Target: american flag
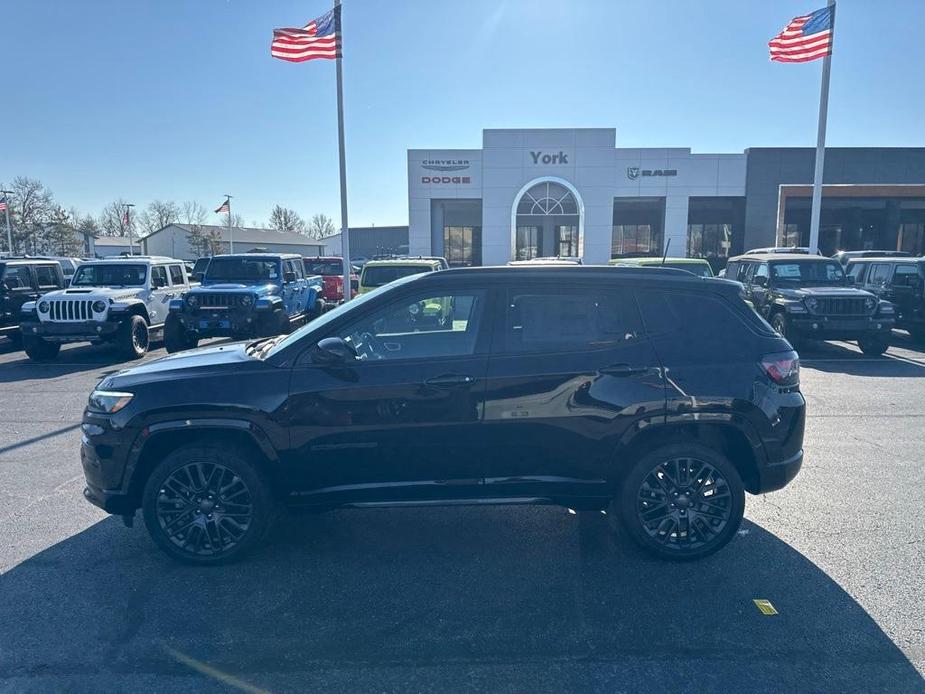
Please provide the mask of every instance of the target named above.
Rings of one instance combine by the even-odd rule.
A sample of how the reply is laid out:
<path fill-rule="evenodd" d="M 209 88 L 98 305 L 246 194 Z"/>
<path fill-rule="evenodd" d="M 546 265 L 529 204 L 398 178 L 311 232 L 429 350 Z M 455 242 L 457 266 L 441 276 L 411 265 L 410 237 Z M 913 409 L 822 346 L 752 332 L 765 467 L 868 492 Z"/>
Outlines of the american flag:
<path fill-rule="evenodd" d="M 5 212 L 8 208 L 8 206 L 6 197 L 2 197 L 4 198 L 0 198 L 0 212 Z"/>
<path fill-rule="evenodd" d="M 215 213 L 230 213 L 230 200 L 226 199 L 215 211 Z"/>
<path fill-rule="evenodd" d="M 795 62 L 807 62 L 832 54 L 834 18 L 834 6 L 829 6 L 805 15 L 796 17 L 775 37 L 769 43 L 771 61 L 790 63 Z"/>
<path fill-rule="evenodd" d="M 303 28 L 286 28 L 274 29 L 271 50 L 271 57 L 292 62 L 300 62 L 316 59 L 333 59 L 341 57 L 341 27 L 340 6 L 336 6 L 330 11 L 311 21 Z"/>
<path fill-rule="evenodd" d="M 126 226 L 129 225 L 129 213 L 127 208 L 123 213 L 122 224 Z"/>

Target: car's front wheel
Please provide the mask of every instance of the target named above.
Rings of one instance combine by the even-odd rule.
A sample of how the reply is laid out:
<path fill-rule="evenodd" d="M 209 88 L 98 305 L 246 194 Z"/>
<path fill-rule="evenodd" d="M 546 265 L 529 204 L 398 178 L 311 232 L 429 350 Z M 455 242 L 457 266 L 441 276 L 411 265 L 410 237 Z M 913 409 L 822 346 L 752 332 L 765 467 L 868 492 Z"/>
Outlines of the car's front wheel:
<path fill-rule="evenodd" d="M 179 317 L 172 313 L 167 316 L 164 328 L 164 345 L 167 352 L 172 353 L 193 349 L 198 346 L 198 337 L 194 334 L 186 330 L 179 318 Z"/>
<path fill-rule="evenodd" d="M 716 552 L 732 539 L 740 526 L 744 511 L 744 487 L 737 469 L 724 455 L 703 445 L 691 442 L 668 445 L 657 449 L 640 458 L 626 476 L 608 514 L 611 520 L 618 518 L 631 537 L 647 551 L 662 558 L 674 560 L 695 560 Z"/>
<path fill-rule="evenodd" d="M 771 324 L 774 329 L 783 337 L 788 340 L 793 348 L 797 350 L 800 340 L 796 332 L 791 326 L 790 322 L 786 315 L 782 312 L 778 312 L 772 317 Z"/>
<path fill-rule="evenodd" d="M 46 362 L 54 360 L 58 356 L 61 347 L 60 343 L 50 342 L 41 337 L 28 335 L 23 335 L 23 348 L 29 358 L 34 361 L 41 362 Z"/>
<path fill-rule="evenodd" d="M 251 549 L 265 537 L 275 514 L 275 504 L 269 485 L 254 464 L 229 447 L 218 445 L 188 445 L 173 451 L 153 471 L 144 488 L 142 503 L 144 520 L 151 537 L 159 547 L 172 557 L 183 562 L 197 564 L 216 564 L 234 559 Z"/>
<path fill-rule="evenodd" d="M 139 359 L 145 356 L 149 346 L 150 338 L 148 324 L 142 316 L 132 314 L 121 322 L 116 333 L 115 341 L 118 349 L 124 356 L 130 359 Z"/>
<path fill-rule="evenodd" d="M 875 333 L 858 338 L 858 344 L 863 353 L 870 356 L 878 356 L 886 352 L 890 345 L 890 335 L 885 333 Z"/>

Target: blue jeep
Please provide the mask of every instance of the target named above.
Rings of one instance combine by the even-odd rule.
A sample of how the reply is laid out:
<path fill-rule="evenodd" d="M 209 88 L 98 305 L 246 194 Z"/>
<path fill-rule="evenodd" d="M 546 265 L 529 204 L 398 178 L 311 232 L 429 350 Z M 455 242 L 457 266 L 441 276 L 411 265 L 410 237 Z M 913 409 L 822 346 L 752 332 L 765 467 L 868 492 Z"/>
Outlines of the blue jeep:
<path fill-rule="evenodd" d="M 229 336 L 240 339 L 288 333 L 294 326 L 317 317 L 323 311 L 322 276 L 305 276 L 301 256 L 292 254 L 248 253 L 215 256 L 210 261 L 199 286 L 171 301 L 164 329 L 164 341 L 167 352 L 171 353 L 196 347 L 200 339 L 221 336 Z"/>

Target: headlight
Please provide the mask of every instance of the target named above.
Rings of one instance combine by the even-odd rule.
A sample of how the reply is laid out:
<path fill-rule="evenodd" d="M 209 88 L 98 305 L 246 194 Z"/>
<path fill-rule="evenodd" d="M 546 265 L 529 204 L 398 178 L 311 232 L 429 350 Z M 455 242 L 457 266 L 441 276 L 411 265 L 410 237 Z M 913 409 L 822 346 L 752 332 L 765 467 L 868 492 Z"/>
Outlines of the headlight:
<path fill-rule="evenodd" d="M 876 305 L 876 300 L 872 297 L 868 297 L 865 301 L 865 307 L 869 310 L 873 310 L 873 309 Z"/>
<path fill-rule="evenodd" d="M 89 408 L 94 411 L 113 414 L 121 410 L 130 403 L 134 396 L 132 393 L 99 390 L 92 392 L 89 398 Z"/>
<path fill-rule="evenodd" d="M 890 302 L 882 301 L 879 306 L 879 312 L 882 314 L 894 314 L 895 312 L 894 306 Z"/>
<path fill-rule="evenodd" d="M 818 305 L 818 300 L 814 297 L 809 297 L 804 300 L 806 305 L 811 311 L 815 311 Z"/>
<path fill-rule="evenodd" d="M 38 305 L 38 308 L 39 312 L 43 313 L 47 313 L 49 310 L 50 306 L 48 302 L 46 301 L 40 301 Z"/>
<path fill-rule="evenodd" d="M 251 294 L 246 294 L 242 296 L 241 302 L 243 306 L 251 306 L 254 302 L 254 296 Z"/>
<path fill-rule="evenodd" d="M 92 309 L 94 313 L 101 313 L 105 312 L 107 306 L 106 302 L 101 300 L 96 300 L 92 305 Z"/>
<path fill-rule="evenodd" d="M 187 294 L 186 300 L 189 305 L 193 307 L 197 306 L 199 303 L 199 299 L 197 295 L 193 294 Z"/>

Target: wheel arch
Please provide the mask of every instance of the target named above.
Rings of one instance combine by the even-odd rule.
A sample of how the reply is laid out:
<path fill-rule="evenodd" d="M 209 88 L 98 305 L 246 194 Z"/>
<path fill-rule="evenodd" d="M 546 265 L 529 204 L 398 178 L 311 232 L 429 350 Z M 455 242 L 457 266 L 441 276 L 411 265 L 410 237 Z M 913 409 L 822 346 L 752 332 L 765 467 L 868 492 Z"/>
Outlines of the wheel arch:
<path fill-rule="evenodd" d="M 650 426 L 641 430 L 630 439 L 620 443 L 615 458 L 615 480 L 618 485 L 636 461 L 649 452 L 661 447 L 678 443 L 695 442 L 718 451 L 725 455 L 736 468 L 747 491 L 754 493 L 759 484 L 758 467 L 765 458 L 762 442 L 745 422 L 729 420 L 723 422 L 680 421 Z"/>
<path fill-rule="evenodd" d="M 197 423 L 193 419 L 174 422 L 163 422 L 144 429 L 135 447 L 137 451 L 126 489 L 127 495 L 140 506 L 144 486 L 157 464 L 173 451 L 185 446 L 214 444 L 239 451 L 257 464 L 258 469 L 265 473 L 275 494 L 283 489 L 283 483 L 279 467 L 279 459 L 268 437 L 253 423 L 243 420 L 211 420 Z"/>

